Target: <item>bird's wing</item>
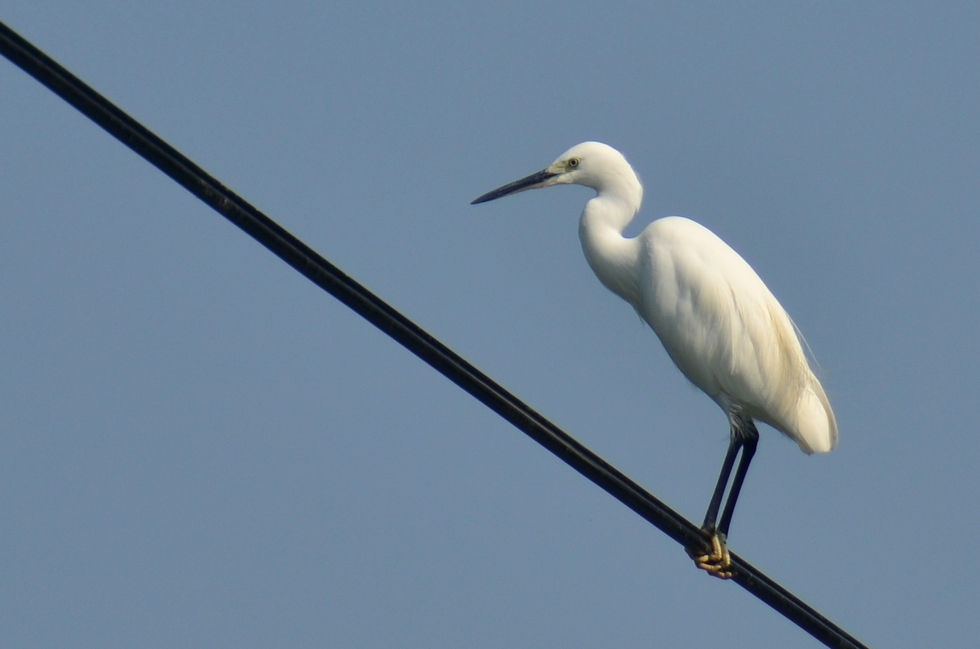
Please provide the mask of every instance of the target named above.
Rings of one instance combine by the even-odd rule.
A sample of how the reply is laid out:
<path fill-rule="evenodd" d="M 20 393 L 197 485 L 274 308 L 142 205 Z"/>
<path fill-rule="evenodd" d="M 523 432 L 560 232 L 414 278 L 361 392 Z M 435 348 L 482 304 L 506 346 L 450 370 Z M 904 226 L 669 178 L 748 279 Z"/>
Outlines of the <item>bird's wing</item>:
<path fill-rule="evenodd" d="M 675 217 L 657 221 L 644 232 L 648 283 L 642 287 L 640 311 L 662 341 L 671 358 L 688 378 L 724 408 L 737 404 L 747 415 L 768 423 L 797 441 L 805 452 L 830 449 L 836 440 L 836 425 L 823 390 L 811 371 L 791 319 L 752 268 L 733 250 L 709 230 L 689 220 Z"/>

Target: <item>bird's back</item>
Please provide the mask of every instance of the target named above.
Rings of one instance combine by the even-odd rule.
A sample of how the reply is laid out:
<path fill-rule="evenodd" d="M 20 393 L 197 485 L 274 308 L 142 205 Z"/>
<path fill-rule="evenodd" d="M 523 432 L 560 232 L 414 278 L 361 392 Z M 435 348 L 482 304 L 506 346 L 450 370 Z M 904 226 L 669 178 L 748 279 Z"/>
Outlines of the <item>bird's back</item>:
<path fill-rule="evenodd" d="M 834 415 L 824 390 L 810 368 L 796 330 L 788 315 L 751 267 L 723 241 L 703 226 L 682 217 L 669 217 L 653 222 L 636 239 L 643 274 L 636 308 L 660 338 L 671 358 L 687 378 L 725 409 L 737 405 L 747 416 L 769 424 L 795 440 L 804 452 L 828 452 L 836 446 L 838 434 Z"/>

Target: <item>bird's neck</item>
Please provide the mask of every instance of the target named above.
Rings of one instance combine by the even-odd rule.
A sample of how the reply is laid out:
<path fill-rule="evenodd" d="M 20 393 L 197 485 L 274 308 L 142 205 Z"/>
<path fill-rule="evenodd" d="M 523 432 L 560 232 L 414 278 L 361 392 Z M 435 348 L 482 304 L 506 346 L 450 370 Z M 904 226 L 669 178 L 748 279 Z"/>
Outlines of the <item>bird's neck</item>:
<path fill-rule="evenodd" d="M 587 202 L 580 220 L 579 235 L 587 261 L 603 285 L 633 305 L 638 305 L 639 287 L 637 280 L 637 266 L 639 262 L 639 252 L 637 239 L 623 237 L 623 231 L 632 220 L 639 208 L 640 196 L 618 195 L 600 192 L 596 197 Z"/>

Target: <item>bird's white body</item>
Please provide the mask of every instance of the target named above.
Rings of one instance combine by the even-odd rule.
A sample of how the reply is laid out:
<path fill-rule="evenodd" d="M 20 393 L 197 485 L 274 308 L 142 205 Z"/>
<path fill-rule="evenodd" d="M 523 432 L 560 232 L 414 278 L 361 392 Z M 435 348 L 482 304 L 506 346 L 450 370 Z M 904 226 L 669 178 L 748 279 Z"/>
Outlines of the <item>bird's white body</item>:
<path fill-rule="evenodd" d="M 588 263 L 604 285 L 630 303 L 659 337 L 672 360 L 690 381 L 712 398 L 727 414 L 765 422 L 795 440 L 805 453 L 828 452 L 836 446 L 838 434 L 835 418 L 825 392 L 809 366 L 799 336 L 789 316 L 752 268 L 728 245 L 702 225 L 682 217 L 666 217 L 653 222 L 633 239 L 622 234 L 639 210 L 643 192 L 637 176 L 622 154 L 605 144 L 590 141 L 571 148 L 546 169 L 481 196 L 473 202 L 484 202 L 520 191 L 560 184 L 578 184 L 594 188 L 598 194 L 585 204 L 578 231 Z"/>
<path fill-rule="evenodd" d="M 740 256 L 712 232 L 693 221 L 680 217 L 669 217 L 655 221 L 634 239 L 623 239 L 642 271 L 640 285 L 628 288 L 614 280 L 602 282 L 629 301 L 659 337 L 671 359 L 685 376 L 728 412 L 732 405 L 738 406 L 746 416 L 764 422 L 793 438 L 806 453 L 831 451 L 837 443 L 837 429 L 827 397 L 809 367 L 792 321 L 759 277 Z M 584 235 L 589 229 L 583 225 L 583 246 L 591 264 L 597 257 L 593 241 Z M 610 274 L 597 272 L 601 279 Z"/>
<path fill-rule="evenodd" d="M 639 210 L 643 190 L 630 165 L 617 150 L 600 143 L 588 142 L 569 149 L 555 164 L 572 159 L 580 160 L 570 182 L 595 188 L 598 194 L 587 203 L 580 219 L 580 239 L 589 264 L 604 285 L 630 303 L 656 333 L 673 361 L 686 377 L 727 412 L 737 406 L 745 416 L 765 422 L 795 440 L 805 453 L 831 451 L 837 443 L 838 433 L 834 416 L 825 392 L 810 368 L 792 320 L 751 267 L 731 248 L 708 229 L 683 217 L 666 217 L 653 222 L 633 239 L 621 234 Z"/>

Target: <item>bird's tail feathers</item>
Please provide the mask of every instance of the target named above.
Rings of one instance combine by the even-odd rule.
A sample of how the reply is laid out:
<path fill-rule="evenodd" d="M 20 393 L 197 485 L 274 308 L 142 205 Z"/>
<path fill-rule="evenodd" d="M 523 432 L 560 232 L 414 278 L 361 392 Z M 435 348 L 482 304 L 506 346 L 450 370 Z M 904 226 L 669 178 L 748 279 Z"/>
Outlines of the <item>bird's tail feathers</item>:
<path fill-rule="evenodd" d="M 825 453 L 834 449 L 838 441 L 838 431 L 835 417 L 827 397 L 822 387 L 814 376 L 801 394 L 797 412 L 799 438 L 797 442 L 806 453 Z"/>

